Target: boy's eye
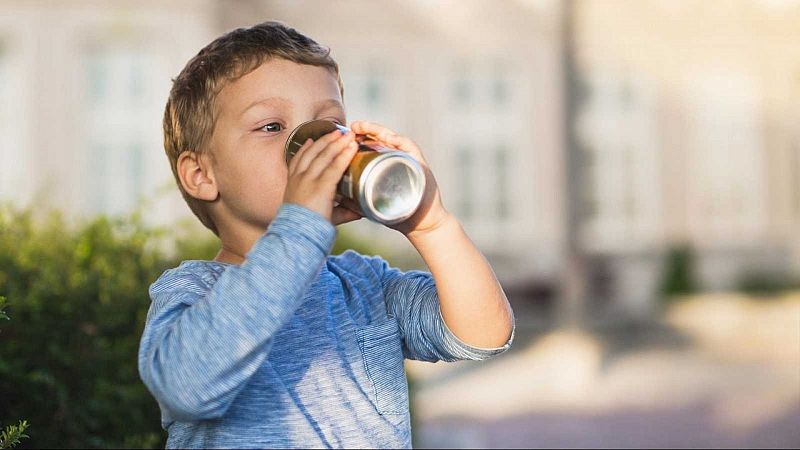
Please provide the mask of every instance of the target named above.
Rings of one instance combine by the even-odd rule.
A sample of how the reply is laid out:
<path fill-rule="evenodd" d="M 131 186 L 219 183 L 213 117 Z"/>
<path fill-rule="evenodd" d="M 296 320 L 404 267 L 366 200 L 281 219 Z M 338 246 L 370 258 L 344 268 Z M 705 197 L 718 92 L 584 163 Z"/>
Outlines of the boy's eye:
<path fill-rule="evenodd" d="M 273 133 L 274 132 L 279 132 L 283 130 L 283 126 L 280 123 L 276 122 L 272 122 L 260 128 L 260 130 Z"/>

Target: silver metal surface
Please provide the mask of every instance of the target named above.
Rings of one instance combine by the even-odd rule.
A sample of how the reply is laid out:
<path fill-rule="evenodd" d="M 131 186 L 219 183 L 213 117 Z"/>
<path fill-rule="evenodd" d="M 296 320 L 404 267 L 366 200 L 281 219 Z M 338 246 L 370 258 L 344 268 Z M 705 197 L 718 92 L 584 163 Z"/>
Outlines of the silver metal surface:
<path fill-rule="evenodd" d="M 424 173 L 418 163 L 410 156 L 401 152 L 394 151 L 384 153 L 372 160 L 362 172 L 358 198 L 360 204 L 371 219 L 386 224 L 393 224 L 401 222 L 412 216 L 421 202 L 424 192 L 425 180 Z"/>
<path fill-rule="evenodd" d="M 407 153 L 385 147 L 361 143 L 357 152 L 344 174 L 337 187 L 337 192 L 350 202 L 342 202 L 347 206 L 357 211 L 369 219 L 384 224 L 396 224 L 408 219 L 416 212 L 422 200 L 425 189 L 425 174 L 419 163 Z M 285 146 L 285 158 L 288 163 L 307 139 L 315 140 L 337 129 L 343 132 L 351 131 L 343 126 L 327 120 L 315 120 L 300 125 L 291 132 Z"/>

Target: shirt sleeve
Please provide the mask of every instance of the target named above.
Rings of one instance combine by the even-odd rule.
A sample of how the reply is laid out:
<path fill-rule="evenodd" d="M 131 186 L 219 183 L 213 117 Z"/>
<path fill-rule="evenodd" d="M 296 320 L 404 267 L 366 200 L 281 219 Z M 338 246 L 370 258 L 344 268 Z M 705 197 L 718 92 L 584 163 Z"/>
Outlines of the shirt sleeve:
<path fill-rule="evenodd" d="M 150 289 L 152 301 L 139 349 L 138 366 L 142 380 L 159 403 L 175 420 L 190 421 L 221 417 L 239 392 L 268 355 L 273 335 L 287 323 L 300 304 L 307 289 L 317 277 L 336 236 L 335 227 L 319 214 L 295 204 L 283 204 L 265 234 L 258 239 L 241 266 L 229 266 L 209 290 L 195 273 L 180 267 L 164 274 Z"/>
<path fill-rule="evenodd" d="M 367 257 L 370 265 L 380 278 L 388 313 L 394 316 L 398 322 L 403 336 L 403 349 L 405 358 L 430 362 L 466 360 L 483 360 L 506 351 L 511 347 L 515 333 L 515 321 L 512 314 L 512 334 L 505 345 L 495 348 L 483 348 L 470 345 L 458 338 L 447 326 L 441 313 L 439 298 L 436 289 L 435 281 L 431 273 L 415 270 L 404 272 L 392 267 L 381 257 Z"/>

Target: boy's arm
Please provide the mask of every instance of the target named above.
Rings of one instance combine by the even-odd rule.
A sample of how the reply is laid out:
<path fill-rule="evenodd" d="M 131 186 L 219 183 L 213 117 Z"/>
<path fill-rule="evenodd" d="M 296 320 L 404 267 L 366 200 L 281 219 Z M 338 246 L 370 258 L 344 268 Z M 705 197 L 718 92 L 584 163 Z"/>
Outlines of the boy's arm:
<path fill-rule="evenodd" d="M 202 280 L 185 271 L 150 290 L 154 301 L 140 346 L 139 368 L 142 379 L 160 403 L 177 419 L 196 420 L 223 416 L 236 396 L 267 356 L 273 335 L 287 323 L 301 302 L 307 289 L 317 277 L 335 238 L 336 231 L 332 223 L 336 187 L 358 147 L 353 133 L 344 134 L 337 130 L 314 141 L 308 139 L 289 162 L 283 202 L 269 228 L 248 253 L 244 264 L 226 269 L 207 293 Z M 346 215 L 337 214 L 335 220 L 346 219 Z"/>
<path fill-rule="evenodd" d="M 139 372 L 146 385 L 159 402 L 177 420 L 199 420 L 220 417 L 268 355 L 272 337 L 290 318 L 302 301 L 305 291 L 315 280 L 335 238 L 335 227 L 319 214 L 294 204 L 283 204 L 268 230 L 253 247 L 242 265 L 229 267 L 213 285 L 209 292 L 205 292 L 192 273 L 180 273 L 164 281 L 160 280 L 150 289 L 153 301 L 139 349 Z"/>
<path fill-rule="evenodd" d="M 366 136 L 368 141 L 391 147 L 407 153 L 416 159 L 424 169 L 426 176 L 425 191 L 422 202 L 415 214 L 407 220 L 391 227 L 404 234 L 425 260 L 434 278 L 443 316 L 447 326 L 464 343 L 477 347 L 493 348 L 503 345 L 511 339 L 514 323 L 512 310 L 500 285 L 488 263 L 466 234 L 457 219 L 445 210 L 436 181 L 420 149 L 412 140 L 378 124 L 362 121 L 352 122 L 351 127 L 357 134 Z"/>
<path fill-rule="evenodd" d="M 432 362 L 440 361 L 483 360 L 508 350 L 512 343 L 514 334 L 512 317 L 512 335 L 503 345 L 490 347 L 481 347 L 468 344 L 455 335 L 445 322 L 441 312 L 437 284 L 429 272 L 414 270 L 404 272 L 391 266 L 382 257 L 362 257 L 379 279 L 387 309 L 387 314 L 397 320 L 402 335 L 404 357 L 411 359 Z M 358 255 L 345 252 L 346 256 Z"/>
<path fill-rule="evenodd" d="M 484 348 L 493 348 L 502 346 L 510 340 L 513 327 L 513 313 L 504 293 L 489 264 L 464 231 L 461 225 L 454 216 L 448 214 L 436 228 L 417 232 L 411 232 L 406 236 L 420 254 L 428 266 L 435 281 L 442 316 L 447 326 L 459 339 L 472 346 Z"/>

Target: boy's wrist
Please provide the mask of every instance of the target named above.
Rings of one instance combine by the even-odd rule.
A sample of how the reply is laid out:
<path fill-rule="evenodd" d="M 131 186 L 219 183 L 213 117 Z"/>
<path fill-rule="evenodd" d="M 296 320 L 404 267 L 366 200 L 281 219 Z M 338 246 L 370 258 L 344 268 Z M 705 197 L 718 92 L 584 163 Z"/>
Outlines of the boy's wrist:
<path fill-rule="evenodd" d="M 448 212 L 437 224 L 436 226 L 422 230 L 415 230 L 406 234 L 407 239 L 415 246 L 440 239 L 451 234 L 455 231 L 461 230 L 461 224 L 456 217 Z"/>
<path fill-rule="evenodd" d="M 325 217 L 314 211 L 301 205 L 293 203 L 283 203 L 279 208 L 275 217 L 267 231 L 282 234 L 290 234 L 299 235 L 313 242 L 321 251 L 327 255 L 333 246 L 336 236 L 336 228 Z"/>

